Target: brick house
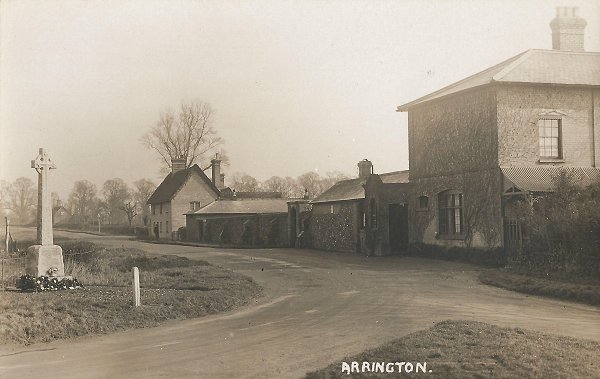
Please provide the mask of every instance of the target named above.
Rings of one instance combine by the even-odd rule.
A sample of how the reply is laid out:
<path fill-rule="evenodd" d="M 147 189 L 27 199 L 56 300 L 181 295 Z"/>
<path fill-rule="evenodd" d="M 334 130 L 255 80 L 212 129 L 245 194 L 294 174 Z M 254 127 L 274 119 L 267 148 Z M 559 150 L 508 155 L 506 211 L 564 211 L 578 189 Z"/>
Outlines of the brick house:
<path fill-rule="evenodd" d="M 165 178 L 146 202 L 150 205 L 150 214 L 151 236 L 166 239 L 179 238 L 176 234 L 179 228 L 185 226 L 186 220 L 185 214 L 191 210 L 195 210 L 215 201 L 219 197 L 220 191 L 224 186 L 223 181 L 224 177 L 220 172 L 220 160 L 216 157 L 212 162 L 212 180 L 208 178 L 201 168 L 197 165 L 186 168 L 186 159 L 172 159 L 172 171 Z"/>
<path fill-rule="evenodd" d="M 339 182 L 310 202 L 312 208 L 308 225 L 309 245 L 315 249 L 354 252 L 369 255 L 385 255 L 403 249 L 408 242 L 408 211 L 407 207 L 409 196 L 408 171 L 401 171 L 382 174 L 373 174 L 373 167 L 371 162 L 365 159 L 358 163 L 359 177 L 355 179 L 344 180 Z"/>
<path fill-rule="evenodd" d="M 398 107 L 397 111 L 408 113 L 410 177 L 413 193 L 409 202 L 411 241 L 451 246 L 496 247 L 506 245 L 510 236 L 503 210 L 503 199 L 515 193 L 552 190 L 554 178 L 561 169 L 569 171 L 584 184 L 600 178 L 600 53 L 583 52 L 583 32 L 587 22 L 578 16 L 576 8 L 558 8 L 556 18 L 551 22 L 553 50 L 529 50 L 483 71 L 423 97 Z"/>

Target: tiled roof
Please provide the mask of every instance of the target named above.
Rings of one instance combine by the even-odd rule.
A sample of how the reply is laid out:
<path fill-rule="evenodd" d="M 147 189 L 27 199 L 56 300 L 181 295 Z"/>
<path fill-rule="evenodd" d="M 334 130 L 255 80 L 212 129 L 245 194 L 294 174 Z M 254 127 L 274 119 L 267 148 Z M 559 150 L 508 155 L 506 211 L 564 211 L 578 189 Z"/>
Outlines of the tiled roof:
<path fill-rule="evenodd" d="M 205 215 L 210 214 L 253 214 L 276 213 L 288 213 L 287 203 L 288 199 L 276 198 L 272 198 L 270 199 L 255 199 L 217 200 L 196 211 L 187 213 L 190 214 L 201 214 Z"/>
<path fill-rule="evenodd" d="M 383 183 L 408 183 L 409 181 L 409 170 L 405 170 L 403 171 L 398 171 L 387 173 L 381 174 L 379 175 Z"/>
<path fill-rule="evenodd" d="M 328 190 L 324 192 L 311 202 L 315 203 L 342 201 L 364 199 L 365 195 L 363 186 L 367 180 L 365 179 L 356 178 L 338 182 Z M 409 171 L 407 170 L 380 174 L 379 175 L 383 183 L 408 183 Z"/>
<path fill-rule="evenodd" d="M 351 179 L 339 181 L 312 201 L 314 203 L 351 200 L 363 199 L 365 196 L 363 185 L 366 183 L 366 179 L 355 178 L 357 179 Z"/>
<path fill-rule="evenodd" d="M 189 168 L 178 171 L 175 173 L 169 173 L 146 202 L 149 204 L 153 204 L 167 202 L 171 200 L 179 190 L 187 181 L 190 175 L 193 174 L 199 175 L 206 184 L 218 195 L 219 191 L 209 178 L 204 173 L 199 166 L 195 164 Z"/>
<path fill-rule="evenodd" d="M 519 189 L 525 191 L 544 192 L 551 191 L 554 187 L 556 178 L 564 171 L 571 176 L 576 184 L 584 187 L 596 182 L 600 181 L 600 169 L 592 167 L 575 167 L 555 166 L 549 167 L 529 166 L 517 167 L 500 168 L 506 180 L 507 179 Z"/>
<path fill-rule="evenodd" d="M 53 215 L 61 209 L 62 209 L 70 215 L 70 212 L 63 206 L 54 206 L 52 209 L 52 213 Z"/>
<path fill-rule="evenodd" d="M 555 50 L 540 50 L 532 49 L 511 58 L 494 66 L 434 92 L 398 107 L 396 111 L 405 111 L 414 106 L 458 92 L 497 82 L 506 83 L 527 83 L 573 85 L 600 86 L 600 53 L 563 51 Z"/>

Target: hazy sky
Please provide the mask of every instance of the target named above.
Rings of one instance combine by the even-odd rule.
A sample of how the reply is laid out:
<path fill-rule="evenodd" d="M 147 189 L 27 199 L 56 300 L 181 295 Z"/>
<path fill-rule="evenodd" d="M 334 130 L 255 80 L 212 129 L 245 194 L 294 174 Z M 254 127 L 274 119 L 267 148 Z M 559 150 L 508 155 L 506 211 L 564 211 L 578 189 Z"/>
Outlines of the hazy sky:
<path fill-rule="evenodd" d="M 364 157 L 372 160 L 378 173 L 408 168 L 406 113 L 395 113 L 396 106 L 414 99 L 531 48 L 551 49 L 551 32 L 549 26 L 557 5 L 579 6 L 581 15 L 588 20 L 585 41 L 586 51 L 600 51 L 600 1 L 551 0 L 525 1 L 172 1 L 5 1 L 0 2 L 0 179 L 12 181 L 21 175 L 36 179 L 30 164 L 40 146 L 47 148 L 59 168 L 52 173 L 50 187 L 66 199 L 75 180 L 87 179 L 100 186 L 106 179 L 120 177 L 130 182 L 146 177 L 161 182 L 159 159 L 139 142 L 140 136 L 155 123 L 161 110 L 177 107 L 182 101 L 197 100 L 209 102 L 216 111 L 215 126 L 223 138 L 232 163 L 225 173 L 246 172 L 262 180 L 274 175 L 295 177 L 311 169 L 323 173 L 336 170 L 355 175 L 357 162 Z"/>

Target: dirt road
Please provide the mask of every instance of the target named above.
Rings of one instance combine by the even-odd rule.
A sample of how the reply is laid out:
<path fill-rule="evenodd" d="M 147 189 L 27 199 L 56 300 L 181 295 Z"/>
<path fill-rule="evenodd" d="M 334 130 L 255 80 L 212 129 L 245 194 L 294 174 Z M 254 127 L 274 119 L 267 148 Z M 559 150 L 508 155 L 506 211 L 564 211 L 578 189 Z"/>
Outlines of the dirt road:
<path fill-rule="evenodd" d="M 476 278 L 479 268 L 463 264 L 400 257 L 368 258 L 347 254 L 287 249 L 239 250 L 149 244 L 116 237 L 104 237 L 76 234 L 68 237 L 90 240 L 108 246 L 137 247 L 153 253 L 172 254 L 209 261 L 252 277 L 265 288 L 265 297 L 247 307 L 228 313 L 190 320 L 169 322 L 159 327 L 19 348 L 5 348 L 0 351 L 0 378 L 40 377 L 83 378 L 275 378 L 300 377 L 308 371 L 323 367 L 333 361 L 420 329 L 445 319 L 479 320 L 503 326 L 520 327 L 600 341 L 600 308 L 523 295 L 479 284 Z"/>

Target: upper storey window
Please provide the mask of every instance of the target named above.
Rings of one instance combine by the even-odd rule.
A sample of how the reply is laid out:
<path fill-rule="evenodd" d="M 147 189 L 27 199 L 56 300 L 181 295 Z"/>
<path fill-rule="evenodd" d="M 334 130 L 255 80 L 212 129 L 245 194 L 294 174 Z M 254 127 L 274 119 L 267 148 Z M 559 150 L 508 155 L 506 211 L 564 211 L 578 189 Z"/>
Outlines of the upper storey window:
<path fill-rule="evenodd" d="M 539 140 L 539 152 L 540 158 L 559 159 L 562 157 L 561 140 L 561 118 L 541 118 L 538 120 Z"/>

